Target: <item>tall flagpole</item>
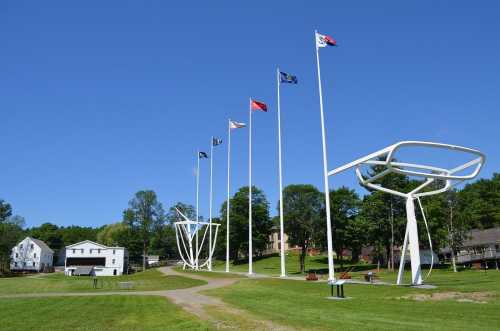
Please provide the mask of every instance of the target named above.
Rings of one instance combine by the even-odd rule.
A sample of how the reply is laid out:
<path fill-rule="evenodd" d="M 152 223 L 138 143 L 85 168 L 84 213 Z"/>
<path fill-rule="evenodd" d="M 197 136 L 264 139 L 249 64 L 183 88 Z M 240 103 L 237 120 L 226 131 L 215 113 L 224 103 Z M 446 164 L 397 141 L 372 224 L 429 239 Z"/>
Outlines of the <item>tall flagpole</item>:
<path fill-rule="evenodd" d="M 281 139 L 281 123 L 280 100 L 280 75 L 279 68 L 277 68 L 277 97 L 278 135 L 278 148 L 279 170 L 279 195 L 280 227 L 280 246 L 281 268 L 281 273 L 280 277 L 286 277 L 285 258 L 285 252 L 284 231 L 283 208 L 283 198 L 282 175 L 282 162 Z"/>
<path fill-rule="evenodd" d="M 199 213 L 199 182 L 200 162 L 200 158 L 199 149 L 197 152 L 197 163 L 196 184 L 196 252 L 195 269 L 198 270 L 198 257 L 199 253 L 198 240 L 198 233 Z"/>
<path fill-rule="evenodd" d="M 252 101 L 250 97 L 249 102 L 249 212 L 248 216 L 249 222 L 249 241 L 248 245 L 249 249 L 248 257 L 249 261 L 248 274 L 251 275 L 253 274 L 252 266 L 253 260 L 252 251 L 253 253 L 252 246 L 252 112 L 251 103 Z"/>
<path fill-rule="evenodd" d="M 316 55 L 317 63 L 318 85 L 319 89 L 320 111 L 321 119 L 322 141 L 323 164 L 324 176 L 325 205 L 326 212 L 327 230 L 327 243 L 328 253 L 329 281 L 335 281 L 334 272 L 333 249 L 332 242 L 332 236 L 331 221 L 330 208 L 329 185 L 328 176 L 327 155 L 326 138 L 324 120 L 322 89 L 320 70 L 319 49 L 317 43 L 317 31 L 315 31 L 315 35 Z"/>
<path fill-rule="evenodd" d="M 228 123 L 228 149 L 227 154 L 228 152 L 227 159 L 227 192 L 226 215 L 226 268 L 225 272 L 229 272 L 229 237 L 230 233 L 229 229 L 229 225 L 230 215 L 229 217 L 230 209 L 230 160 L 231 138 L 231 129 L 230 124 L 231 120 L 229 118 Z"/>
<path fill-rule="evenodd" d="M 214 156 L 213 158 L 214 144 L 214 138 L 212 135 L 211 140 L 210 165 L 210 179 L 209 208 L 209 248 L 208 255 L 209 259 L 208 264 L 208 270 L 212 272 L 212 217 L 212 213 L 213 191 L 213 162 Z"/>

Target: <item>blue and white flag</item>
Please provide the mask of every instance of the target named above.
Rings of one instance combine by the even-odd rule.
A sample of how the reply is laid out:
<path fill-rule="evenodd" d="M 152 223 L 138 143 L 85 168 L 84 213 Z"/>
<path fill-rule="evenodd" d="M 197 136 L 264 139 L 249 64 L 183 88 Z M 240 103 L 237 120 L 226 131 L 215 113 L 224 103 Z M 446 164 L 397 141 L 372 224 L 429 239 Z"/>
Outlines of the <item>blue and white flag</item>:
<path fill-rule="evenodd" d="M 291 75 L 284 72 L 280 72 L 280 83 L 284 83 L 297 84 L 298 82 L 297 76 Z"/>

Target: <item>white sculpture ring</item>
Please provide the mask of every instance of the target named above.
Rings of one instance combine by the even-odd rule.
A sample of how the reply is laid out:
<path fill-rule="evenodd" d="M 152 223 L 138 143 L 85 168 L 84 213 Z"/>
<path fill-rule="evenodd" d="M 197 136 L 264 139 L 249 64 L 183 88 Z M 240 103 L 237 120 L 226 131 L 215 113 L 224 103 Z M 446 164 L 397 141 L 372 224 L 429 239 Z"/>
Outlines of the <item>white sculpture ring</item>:
<path fill-rule="evenodd" d="M 486 155 L 477 150 L 465 147 L 447 144 L 421 141 L 401 141 L 328 172 L 328 176 L 332 176 L 349 169 L 355 167 L 357 177 L 361 185 L 377 190 L 402 197 L 406 199 L 407 223 L 397 280 L 397 284 L 401 284 L 404 267 L 404 257 L 409 244 L 412 275 L 412 285 L 421 285 L 422 281 L 417 227 L 414 203 L 415 198 L 419 203 L 427 230 L 431 250 L 432 252 L 432 245 L 423 208 L 420 202 L 420 197 L 428 196 L 445 192 L 454 186 L 462 182 L 476 177 L 484 164 Z M 473 157 L 467 162 L 450 169 L 421 164 L 407 163 L 394 161 L 398 151 L 407 147 L 427 147 L 437 149 L 442 149 L 460 152 Z M 391 173 L 396 173 L 424 178 L 424 182 L 412 191 L 404 193 L 380 185 L 373 182 Z M 364 165 L 379 165 L 387 168 L 374 176 L 364 176 L 360 168 Z M 428 191 L 422 191 L 436 180 L 443 182 L 442 187 L 438 187 Z M 433 255 L 431 251 L 431 268 L 433 263 Z M 465 174 L 458 174 L 465 171 L 470 171 Z"/>

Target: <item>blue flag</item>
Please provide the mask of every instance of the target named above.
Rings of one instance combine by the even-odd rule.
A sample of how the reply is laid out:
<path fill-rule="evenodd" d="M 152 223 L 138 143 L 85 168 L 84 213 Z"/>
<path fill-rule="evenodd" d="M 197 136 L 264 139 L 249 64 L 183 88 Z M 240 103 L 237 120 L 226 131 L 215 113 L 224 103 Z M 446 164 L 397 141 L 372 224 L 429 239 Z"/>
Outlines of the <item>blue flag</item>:
<path fill-rule="evenodd" d="M 292 75 L 282 72 L 280 72 L 280 83 L 284 83 L 297 84 L 298 82 L 298 80 L 296 76 Z"/>

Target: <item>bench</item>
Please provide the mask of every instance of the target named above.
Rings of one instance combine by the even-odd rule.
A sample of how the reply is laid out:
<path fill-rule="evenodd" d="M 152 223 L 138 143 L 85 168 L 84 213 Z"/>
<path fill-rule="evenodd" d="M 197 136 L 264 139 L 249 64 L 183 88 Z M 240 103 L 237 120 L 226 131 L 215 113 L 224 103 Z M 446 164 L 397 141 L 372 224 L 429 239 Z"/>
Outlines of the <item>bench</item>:
<path fill-rule="evenodd" d="M 120 289 L 129 289 L 133 288 L 134 283 L 132 282 L 119 282 L 118 284 Z"/>
<path fill-rule="evenodd" d="M 369 273 L 364 274 L 364 277 L 365 281 L 372 283 L 375 279 L 379 279 L 379 275 L 378 277 L 375 273 L 371 272 L 367 272 Z"/>

